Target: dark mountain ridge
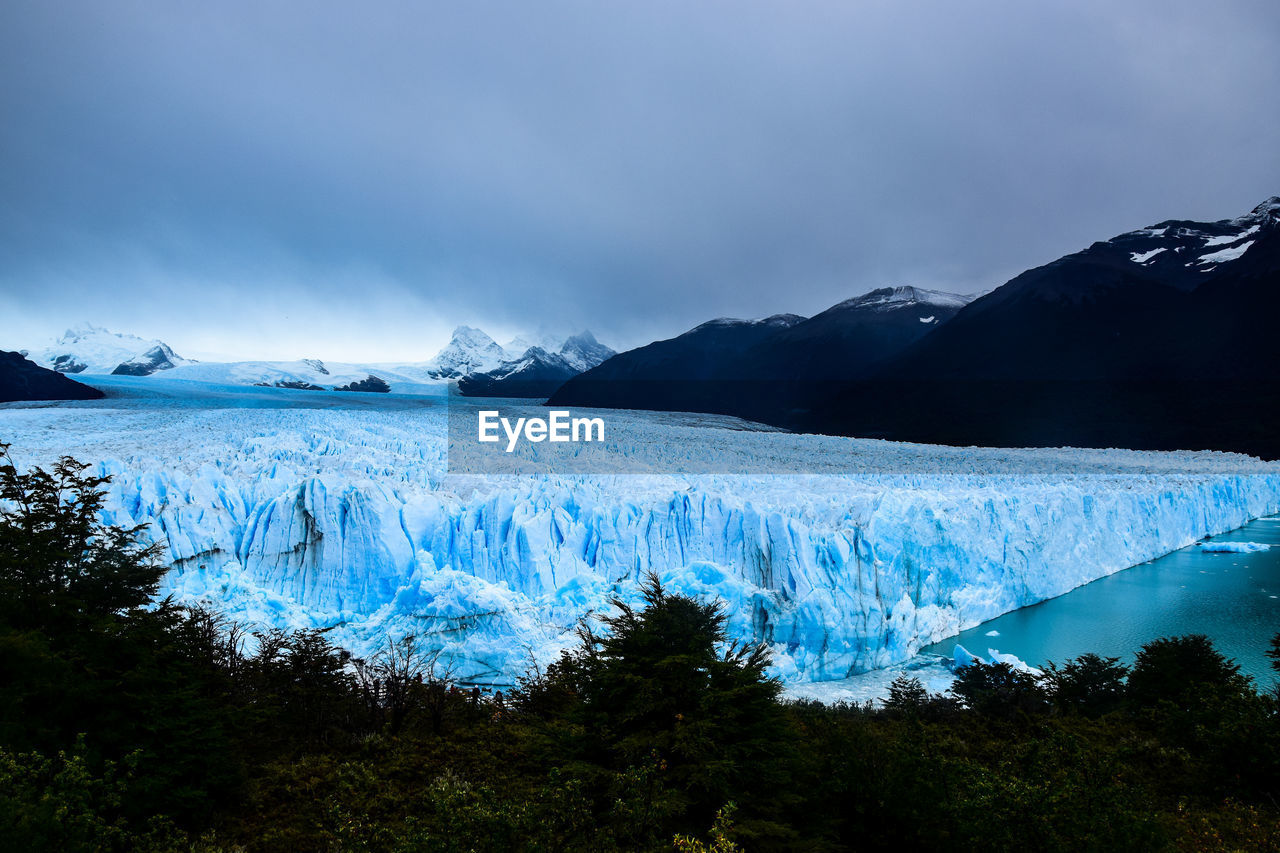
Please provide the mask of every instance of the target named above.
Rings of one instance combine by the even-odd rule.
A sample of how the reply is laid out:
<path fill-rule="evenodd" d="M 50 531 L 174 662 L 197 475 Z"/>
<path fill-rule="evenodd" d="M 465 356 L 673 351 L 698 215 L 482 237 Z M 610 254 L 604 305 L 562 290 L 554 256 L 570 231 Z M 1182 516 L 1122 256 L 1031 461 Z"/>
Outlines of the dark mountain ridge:
<path fill-rule="evenodd" d="M 1280 312 L 1280 197 L 1271 197 L 1242 217 L 1214 222 L 1170 220 L 1107 240 L 1023 273 L 977 300 L 910 288 L 884 288 L 835 306 L 807 320 L 789 314 L 760 321 L 714 320 L 677 337 L 621 354 L 565 383 L 549 400 L 549 404 L 727 413 L 797 430 L 948 444 L 1002 446 L 1116 446 L 1143 449 L 1222 449 L 1280 459 L 1280 381 L 1273 379 L 1274 337 Z"/>
<path fill-rule="evenodd" d="M 750 321 L 723 318 L 705 323 L 673 339 L 657 342 L 619 355 L 568 382 L 551 397 L 550 404 L 720 413 L 785 425 L 811 411 L 830 382 L 862 378 L 886 358 L 904 349 L 955 315 L 970 298 L 911 287 L 880 288 L 833 306 L 809 319 L 788 314 Z"/>
<path fill-rule="evenodd" d="M 73 380 L 61 373 L 41 367 L 18 352 L 0 351 L 0 402 L 60 400 L 87 400 L 104 398 L 103 392 Z"/>
<path fill-rule="evenodd" d="M 1125 234 L 1028 271 L 962 310 L 954 319 L 886 363 L 866 380 L 834 388 L 821 405 L 789 425 L 802 429 L 937 443 L 1003 446 L 1119 446 L 1143 449 L 1214 449 L 1242 451 L 1273 458 L 1280 456 L 1280 388 L 1271 376 L 1277 318 L 1280 314 L 1280 198 L 1272 197 L 1240 218 L 1210 223 L 1173 220 Z"/>

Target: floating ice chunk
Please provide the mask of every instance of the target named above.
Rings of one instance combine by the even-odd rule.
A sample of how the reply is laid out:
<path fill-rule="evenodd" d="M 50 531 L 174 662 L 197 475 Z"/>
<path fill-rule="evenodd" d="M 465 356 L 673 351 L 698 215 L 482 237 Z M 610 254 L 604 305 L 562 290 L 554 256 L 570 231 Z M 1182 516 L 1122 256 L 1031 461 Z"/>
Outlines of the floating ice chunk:
<path fill-rule="evenodd" d="M 993 630 L 986 632 L 985 636 L 990 637 L 996 637 L 1000 636 L 1000 632 L 997 630 Z"/>
<path fill-rule="evenodd" d="M 988 648 L 988 654 L 992 663 L 1003 663 L 1008 665 L 1017 670 L 1035 675 L 1042 675 L 1042 671 L 1029 665 L 1013 654 L 1001 653 L 997 650 Z"/>
<path fill-rule="evenodd" d="M 1202 542 L 1199 547 L 1203 551 L 1217 553 L 1251 553 L 1269 551 L 1272 546 L 1264 543 L 1248 542 Z"/>
<path fill-rule="evenodd" d="M 960 644 L 956 644 L 953 654 L 953 669 L 959 670 L 976 663 L 986 663 L 985 660 L 971 653 Z"/>

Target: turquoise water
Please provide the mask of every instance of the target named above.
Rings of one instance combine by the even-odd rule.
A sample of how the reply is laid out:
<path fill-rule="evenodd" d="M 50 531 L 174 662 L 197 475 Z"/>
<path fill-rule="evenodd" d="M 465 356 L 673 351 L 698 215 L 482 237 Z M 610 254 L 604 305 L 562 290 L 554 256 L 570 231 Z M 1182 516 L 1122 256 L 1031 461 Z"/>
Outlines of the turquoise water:
<path fill-rule="evenodd" d="M 1211 638 L 1218 649 L 1241 665 L 1241 669 L 1269 688 L 1277 677 L 1264 653 L 1271 637 L 1280 631 L 1280 516 L 1255 521 L 1237 530 L 1211 538 L 1209 542 L 1251 542 L 1271 545 L 1271 550 L 1252 553 L 1211 553 L 1195 545 L 1093 582 L 1054 599 L 1009 613 L 922 650 L 950 656 L 957 642 L 973 653 L 985 656 L 989 648 L 1018 656 L 1031 665 L 1042 666 L 1049 661 L 1061 662 L 1090 651 L 1132 662 L 1133 654 L 1143 644 L 1158 637 L 1201 632 Z"/>

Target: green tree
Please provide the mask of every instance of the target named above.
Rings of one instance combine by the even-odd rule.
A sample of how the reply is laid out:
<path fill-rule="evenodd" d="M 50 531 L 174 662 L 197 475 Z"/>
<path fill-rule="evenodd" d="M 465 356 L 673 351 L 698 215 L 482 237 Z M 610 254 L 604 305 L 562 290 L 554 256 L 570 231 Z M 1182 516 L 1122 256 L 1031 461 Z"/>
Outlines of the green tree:
<path fill-rule="evenodd" d="M 766 648 L 729 641 L 722 605 L 667 592 L 653 575 L 642 586 L 643 609 L 615 599 L 616 614 L 603 618 L 604 632 L 581 630 L 579 648 L 550 670 L 548 691 L 574 697 L 571 713 L 579 722 L 587 743 L 586 761 L 646 778 L 655 770 L 653 795 L 659 804 L 657 814 L 672 817 L 671 831 L 699 831 L 712 823 L 718 810 L 733 798 L 738 806 L 737 831 L 741 837 L 762 843 L 786 835 L 777 818 L 788 800 L 790 728 L 778 700 L 780 683 L 767 675 L 768 657 Z"/>
<path fill-rule="evenodd" d="M 1239 666 L 1220 653 L 1206 635 L 1193 634 L 1170 638 L 1162 638 L 1146 643 L 1138 653 L 1128 680 L 1127 693 L 1130 700 L 1140 706 L 1153 706 L 1159 702 L 1166 701 L 1182 706 L 1200 703 L 1208 693 L 1221 697 L 1239 697 L 1252 693 L 1251 679 L 1241 673 Z"/>
<path fill-rule="evenodd" d="M 0 746 L 19 751 L 38 750 L 47 754 L 70 748 L 83 733 L 84 759 L 91 768 L 128 757 L 137 767 L 123 808 L 126 815 L 157 809 L 189 822 L 206 819 L 216 802 L 236 788 L 241 774 L 228 740 L 226 702 L 213 687 L 214 673 L 190 653 L 184 612 L 168 601 L 153 601 L 162 573 L 158 547 L 140 544 L 141 527 L 125 528 L 104 524 L 101 518 L 107 478 L 90 475 L 86 465 L 64 457 L 49 472 L 38 468 L 20 475 L 8 455 L 8 445 L 0 445 L 5 463 L 0 470 L 0 634 L 0 680 Z"/>
<path fill-rule="evenodd" d="M 1061 711 L 1096 717 L 1115 710 L 1122 705 L 1125 693 L 1125 679 L 1129 669 L 1113 657 L 1102 657 L 1091 652 L 1068 661 L 1060 667 L 1050 661 L 1043 680 L 1051 700 Z"/>
<path fill-rule="evenodd" d="M 976 661 L 960 669 L 950 692 L 968 708 L 988 716 L 1012 718 L 1022 714 L 1039 713 L 1047 708 L 1047 698 L 1039 678 L 1035 675 L 1002 662 L 990 664 Z"/>
<path fill-rule="evenodd" d="M 0 445 L 0 534 L 0 616 L 7 625 L 21 629 L 40 629 L 64 635 L 85 622 L 109 620 L 137 612 L 151 603 L 166 568 L 159 562 L 160 546 L 138 544 L 142 526 L 127 528 L 105 525 L 100 521 L 105 486 L 111 478 L 85 474 L 89 466 L 65 456 L 48 471 L 37 468 L 23 475 L 18 472 L 9 454 L 10 445 Z"/>
<path fill-rule="evenodd" d="M 927 690 L 921 681 L 917 678 L 899 674 L 889 685 L 887 698 L 884 702 L 884 707 L 887 712 L 908 717 L 916 717 L 928 706 L 930 698 Z"/>

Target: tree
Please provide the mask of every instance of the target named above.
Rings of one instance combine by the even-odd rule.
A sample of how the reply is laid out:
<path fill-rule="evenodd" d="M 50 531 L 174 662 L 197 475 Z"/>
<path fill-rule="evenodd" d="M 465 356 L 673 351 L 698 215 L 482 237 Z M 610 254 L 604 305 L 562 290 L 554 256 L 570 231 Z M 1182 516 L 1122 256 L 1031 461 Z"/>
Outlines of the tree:
<path fill-rule="evenodd" d="M 740 812 L 735 828 L 744 839 L 777 835 L 781 830 L 774 820 L 785 801 L 790 771 L 785 758 L 791 734 L 779 702 L 780 683 L 766 674 L 769 657 L 765 647 L 728 641 L 723 606 L 667 592 L 655 576 L 649 576 L 640 588 L 645 607 L 638 610 L 621 600 L 613 601 L 617 614 L 603 618 L 604 633 L 581 629 L 579 647 L 548 670 L 549 694 L 573 697 L 572 711 L 587 734 L 587 759 L 619 773 L 645 776 L 655 768 L 663 791 L 673 798 L 668 805 L 676 814 L 675 830 L 695 831 L 712 823 L 718 810 L 734 798 Z"/>
<path fill-rule="evenodd" d="M 151 603 L 166 568 L 159 562 L 160 545 L 141 546 L 138 541 L 144 526 L 126 528 L 104 525 L 99 519 L 109 478 L 85 474 L 89 466 L 65 456 L 49 472 L 38 468 L 19 475 L 9 455 L 9 445 L 0 443 L 0 500 L 8 505 L 0 507 L 0 615 L 9 626 L 65 632 L 73 625 L 87 621 L 108 620 L 137 611 Z"/>
<path fill-rule="evenodd" d="M 87 474 L 88 466 L 64 456 L 49 472 L 38 468 L 19 475 L 8 454 L 8 445 L 0 446 L 0 611 L 0 746 L 16 751 L 38 750 L 47 754 L 69 748 L 83 733 L 85 759 L 90 766 L 129 758 L 138 768 L 123 813 L 160 809 L 177 818 L 199 820 L 238 785 L 241 772 L 228 744 L 226 698 L 209 687 L 214 672 L 192 653 L 184 612 L 168 601 L 153 601 L 165 567 L 159 562 L 160 548 L 139 544 L 143 528 L 105 525 L 100 517 L 109 478 Z"/>
<path fill-rule="evenodd" d="M 1093 653 L 1088 653 L 1067 662 L 1060 668 L 1051 661 L 1048 665 L 1044 680 L 1050 698 L 1062 711 L 1096 717 L 1117 709 L 1123 703 L 1127 667 L 1119 663 L 1119 657 L 1102 657 Z"/>
<path fill-rule="evenodd" d="M 1193 634 L 1170 638 L 1162 638 L 1146 643 L 1138 653 L 1128 680 L 1127 695 L 1138 706 L 1152 706 L 1162 700 L 1183 706 L 1199 704 L 1208 693 L 1220 698 L 1237 698 L 1251 693 L 1251 680 L 1240 672 L 1239 666 L 1222 655 L 1205 635 Z"/>
<path fill-rule="evenodd" d="M 930 697 L 926 688 L 918 678 L 903 675 L 896 676 L 890 684 L 888 690 L 888 697 L 884 703 L 885 710 L 893 714 L 911 717 L 917 716 L 928 706 Z"/>
<path fill-rule="evenodd" d="M 352 660 L 357 683 L 371 716 L 392 735 L 398 735 L 414 711 L 424 711 L 431 734 L 440 734 L 450 706 L 464 702 L 456 688 L 449 683 L 450 671 L 436 672 L 441 651 L 424 652 L 412 634 L 397 641 L 389 639 L 385 647 L 368 660 Z"/>
<path fill-rule="evenodd" d="M 1036 713 L 1044 710 L 1047 705 L 1046 695 L 1037 676 L 1003 662 L 989 664 L 976 661 L 958 670 L 956 679 L 950 692 L 971 709 L 985 715 L 1012 719 L 1020 713 Z"/>

